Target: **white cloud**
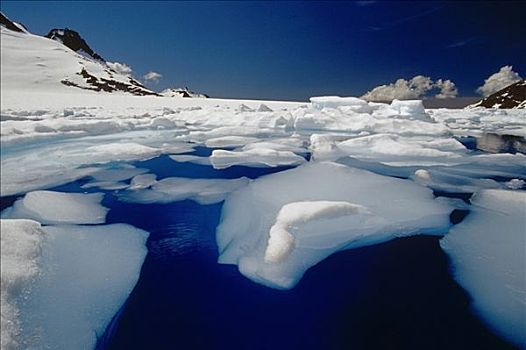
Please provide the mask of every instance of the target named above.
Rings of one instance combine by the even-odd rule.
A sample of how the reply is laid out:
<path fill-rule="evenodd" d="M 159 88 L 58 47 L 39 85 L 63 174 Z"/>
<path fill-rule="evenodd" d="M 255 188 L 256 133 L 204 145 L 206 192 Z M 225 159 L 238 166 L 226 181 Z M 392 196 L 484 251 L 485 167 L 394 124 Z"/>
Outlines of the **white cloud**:
<path fill-rule="evenodd" d="M 420 99 L 426 96 L 431 91 L 436 88 L 440 89 L 440 93 L 435 96 L 438 98 L 454 98 L 458 95 L 458 90 L 453 82 L 449 80 L 444 80 L 440 79 L 435 82 L 429 77 L 418 75 L 409 80 L 403 79 L 399 79 L 395 82 L 387 85 L 383 85 L 376 87 L 362 96 L 363 99 L 370 101 L 391 101 L 395 99 L 405 100 L 410 99 Z"/>
<path fill-rule="evenodd" d="M 440 79 L 435 82 L 435 87 L 439 88 L 440 92 L 434 96 L 439 99 L 456 98 L 458 94 L 458 90 L 455 84 L 455 83 L 450 80 L 444 80 Z"/>
<path fill-rule="evenodd" d="M 485 80 L 484 84 L 476 89 L 476 92 L 486 97 L 516 82 L 522 79 L 518 73 L 514 72 L 512 66 L 504 66 L 500 68 L 499 72 L 495 73 Z"/>
<path fill-rule="evenodd" d="M 159 73 L 152 71 L 150 71 L 143 76 L 143 79 L 148 82 L 150 82 L 157 83 L 162 77 L 163 76 Z"/>
<path fill-rule="evenodd" d="M 115 71 L 120 74 L 126 75 L 127 76 L 131 76 L 132 72 L 132 68 L 128 65 L 123 63 L 115 62 L 106 62 L 107 66 L 111 69 Z"/>

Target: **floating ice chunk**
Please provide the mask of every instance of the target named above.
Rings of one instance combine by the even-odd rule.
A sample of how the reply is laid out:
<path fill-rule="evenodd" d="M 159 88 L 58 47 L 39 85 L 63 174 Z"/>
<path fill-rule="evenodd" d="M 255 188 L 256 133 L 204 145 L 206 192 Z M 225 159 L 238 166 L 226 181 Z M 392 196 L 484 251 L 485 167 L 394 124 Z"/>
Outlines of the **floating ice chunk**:
<path fill-rule="evenodd" d="M 342 150 L 346 154 L 361 159 L 368 159 L 378 161 L 384 164 L 391 165 L 431 165 L 454 164 L 454 161 L 459 161 L 466 152 L 462 144 L 454 139 L 438 140 L 432 140 L 425 138 L 413 138 L 387 134 L 378 134 L 376 135 L 353 138 L 338 144 L 338 148 Z"/>
<path fill-rule="evenodd" d="M 244 146 L 239 150 L 244 151 L 259 149 L 268 149 L 278 151 L 287 151 L 292 152 L 298 154 L 305 154 L 308 152 L 307 149 L 293 145 L 279 142 L 280 141 L 269 140 L 271 141 L 263 141 L 251 143 Z"/>
<path fill-rule="evenodd" d="M 123 143 L 110 143 L 91 146 L 85 149 L 86 154 L 89 154 L 94 160 L 94 162 L 106 162 L 111 159 L 111 161 L 119 161 L 134 160 L 138 158 L 144 159 L 148 158 L 152 158 L 162 153 L 159 149 L 131 142 L 127 142 Z"/>
<path fill-rule="evenodd" d="M 19 166 L 14 164 L 16 159 L 12 159 L 12 161 L 2 162 L 0 169 L 0 191 L 3 196 L 13 195 L 39 189 L 52 187 L 71 182 L 87 176 L 97 171 L 94 167 L 74 169 L 65 170 L 58 166 L 54 168 L 52 166 L 41 164 L 37 165 L 31 169 L 24 168 L 24 173 L 21 174 Z"/>
<path fill-rule="evenodd" d="M 105 195 L 102 193 L 84 194 L 72 193 L 66 193 L 50 191 L 34 191 L 26 194 L 23 198 L 16 201 L 13 206 L 2 212 L 2 218 L 17 219 L 33 219 L 45 224 L 67 223 L 80 224 L 95 224 L 104 223 L 108 209 L 99 204 Z"/>
<path fill-rule="evenodd" d="M 123 201 L 139 203 L 166 203 L 185 200 L 188 199 L 193 200 L 201 204 L 211 204 L 223 201 L 227 194 L 248 184 L 250 180 L 244 177 L 236 179 L 201 179 L 179 178 L 171 177 L 156 182 L 148 189 L 130 190 L 123 193 L 118 197 Z"/>
<path fill-rule="evenodd" d="M 129 188 L 132 190 L 148 188 L 149 187 L 156 183 L 156 177 L 158 177 L 154 174 L 142 174 L 136 176 L 132 178 L 131 183 Z"/>
<path fill-rule="evenodd" d="M 0 234 L 1 240 L 0 249 L 1 267 L 0 272 L 1 276 L 0 281 L 1 295 L 0 299 L 1 313 L 0 325 L 1 331 L 1 349 L 3 350 L 20 348 L 20 327 L 19 310 L 17 306 L 16 300 L 30 284 L 37 275 L 39 271 L 39 261 L 41 253 L 41 247 L 45 234 L 39 223 L 29 220 L 0 220 Z"/>
<path fill-rule="evenodd" d="M 169 154 L 176 154 L 189 153 L 194 151 L 194 147 L 195 145 L 188 143 L 163 143 L 161 147 L 162 149 L 162 153 Z"/>
<path fill-rule="evenodd" d="M 362 206 L 342 201 L 303 201 L 285 204 L 280 210 L 277 216 L 274 224 L 271 228 L 264 259 L 266 263 L 276 263 L 285 259 L 294 247 L 295 238 L 291 231 L 299 225 L 303 224 L 307 224 L 311 221 L 334 218 L 355 213 L 367 213 L 366 209 Z"/>
<path fill-rule="evenodd" d="M 321 97 L 311 97 L 310 100 L 313 107 L 317 109 L 330 108 L 346 107 L 347 109 L 357 113 L 371 113 L 372 109 L 367 102 L 361 99 L 354 97 L 325 96 Z"/>
<path fill-rule="evenodd" d="M 208 157 L 203 157 L 192 155 L 170 155 L 172 156 L 168 156 L 174 161 L 184 163 L 182 162 L 187 162 L 195 164 L 204 165 L 211 165 L 210 161 Z"/>
<path fill-rule="evenodd" d="M 43 229 L 47 234 L 42 246 L 39 276 L 32 284 L 30 289 L 19 301 L 21 328 L 21 341 L 23 349 L 55 349 L 59 350 L 78 349 L 93 349 L 108 324 L 130 294 L 139 277 L 141 267 L 147 252 L 145 245 L 148 233 L 128 225 L 117 224 L 98 226 L 48 226 Z"/>
<path fill-rule="evenodd" d="M 425 113 L 423 102 L 420 100 L 405 100 L 401 101 L 396 99 L 391 102 L 390 108 L 397 111 L 399 117 L 404 117 L 409 119 L 413 119 L 427 121 L 432 121 L 429 115 Z"/>
<path fill-rule="evenodd" d="M 205 141 L 205 145 L 209 148 L 229 148 L 240 147 L 250 143 L 256 142 L 260 139 L 254 137 L 238 136 L 223 136 L 225 137 L 212 138 Z"/>
<path fill-rule="evenodd" d="M 398 237 L 422 233 L 437 234 L 445 232 L 449 226 L 449 214 L 452 209 L 447 203 L 435 200 L 431 191 L 410 181 L 387 177 L 329 162 L 307 163 L 297 168 L 260 178 L 230 195 L 223 206 L 222 221 L 218 228 L 216 237 L 220 254 L 219 263 L 237 264 L 241 273 L 255 282 L 275 288 L 291 288 L 299 281 L 306 270 L 336 251 L 378 243 Z M 286 204 L 305 201 L 311 202 L 324 201 L 351 202 L 342 206 L 344 211 L 363 207 L 367 210 L 358 210 L 352 215 L 319 217 L 315 220 L 300 224 L 288 230 L 295 238 L 292 250 L 286 239 L 275 245 L 288 249 L 270 251 L 268 256 L 273 260 L 276 256 L 278 262 L 266 263 L 265 258 L 271 227 L 275 224 L 279 212 Z M 329 204 L 319 212 L 334 210 Z"/>
<path fill-rule="evenodd" d="M 347 135 L 321 134 L 312 134 L 310 137 L 310 149 L 312 156 L 311 158 L 316 161 L 333 160 L 346 156 L 347 154 L 337 147 L 336 143 L 343 141 L 350 137 Z"/>
<path fill-rule="evenodd" d="M 492 190 L 482 190 L 472 197 L 472 212 L 464 221 L 453 228 L 448 235 L 440 241 L 441 246 L 451 258 L 454 278 L 470 293 L 473 299 L 473 308 L 487 323 L 492 329 L 501 334 L 521 348 L 526 348 L 526 275 L 524 269 L 526 265 L 526 192 L 520 191 Z"/>
<path fill-rule="evenodd" d="M 454 193 L 473 193 L 480 189 L 493 189 L 503 187 L 499 183 L 491 179 L 483 179 L 473 178 L 465 176 L 452 174 L 445 171 L 431 169 L 427 170 L 423 169 L 417 169 L 411 178 L 416 182 L 435 190 Z"/>
<path fill-rule="evenodd" d="M 90 182 L 85 184 L 80 187 L 84 189 L 95 188 L 96 188 L 113 191 L 114 190 L 119 190 L 124 189 L 129 187 L 129 184 L 123 182 L 101 181 L 93 181 L 95 182 Z"/>
<path fill-rule="evenodd" d="M 214 150 L 210 158 L 210 162 L 215 169 L 224 169 L 236 165 L 241 165 L 251 167 L 266 167 L 289 166 L 299 165 L 306 161 L 304 158 L 289 151 L 277 151 L 272 149 L 262 148 L 255 148 L 244 151 L 236 151 Z"/>

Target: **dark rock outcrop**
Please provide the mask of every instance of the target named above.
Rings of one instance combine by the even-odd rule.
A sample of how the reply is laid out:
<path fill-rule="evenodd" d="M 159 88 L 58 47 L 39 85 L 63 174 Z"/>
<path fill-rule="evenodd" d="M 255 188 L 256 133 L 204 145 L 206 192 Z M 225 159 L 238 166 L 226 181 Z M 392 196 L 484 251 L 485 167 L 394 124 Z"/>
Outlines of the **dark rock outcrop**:
<path fill-rule="evenodd" d="M 136 95 L 143 96 L 147 95 L 160 96 L 159 94 L 149 90 L 133 78 L 129 78 L 129 82 L 122 82 L 95 76 L 91 74 L 84 68 L 77 74 L 82 76 L 85 80 L 87 86 L 83 86 L 65 79 L 60 82 L 67 86 L 72 86 L 87 90 L 111 92 L 118 91 L 127 92 Z"/>
<path fill-rule="evenodd" d="M 1 12 L 0 13 L 0 25 L 10 30 L 18 32 L 23 32 L 25 31 L 21 28 L 25 28 L 23 25 L 14 23 Z"/>
<path fill-rule="evenodd" d="M 103 61 L 104 63 L 104 59 L 93 50 L 80 35 L 79 33 L 70 29 L 67 28 L 63 29 L 52 29 L 46 36 L 46 37 L 60 42 L 72 50 L 78 53 L 83 53 L 96 60 Z"/>
<path fill-rule="evenodd" d="M 480 107 L 491 108 L 499 108 L 503 109 L 522 108 L 520 109 L 526 108 L 526 80 L 521 80 L 491 95 L 472 105 L 468 106 L 468 108 Z"/>

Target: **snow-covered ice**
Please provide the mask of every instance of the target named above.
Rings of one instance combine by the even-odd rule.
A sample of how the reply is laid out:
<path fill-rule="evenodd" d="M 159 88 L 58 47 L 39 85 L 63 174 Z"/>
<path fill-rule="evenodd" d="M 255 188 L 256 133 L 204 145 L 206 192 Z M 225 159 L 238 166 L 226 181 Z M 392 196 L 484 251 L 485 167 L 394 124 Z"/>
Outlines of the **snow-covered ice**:
<path fill-rule="evenodd" d="M 108 209 L 104 207 L 100 204 L 103 198 L 103 193 L 82 194 L 76 193 L 66 193 L 51 191 L 34 191 L 26 194 L 23 198 L 16 201 L 13 206 L 2 212 L 2 218 L 17 219 L 32 219 L 44 224 L 95 224 L 104 223 Z"/>
<path fill-rule="evenodd" d="M 341 201 L 304 201 L 285 204 L 279 211 L 275 221 L 269 232 L 269 236 L 264 259 L 266 263 L 274 263 L 282 261 L 287 257 L 294 247 L 295 236 L 290 232 L 302 224 L 306 224 L 312 221 L 330 219 L 355 213 L 360 213 L 364 214 L 368 212 L 364 207 L 347 202 Z"/>
<path fill-rule="evenodd" d="M 300 279 L 306 270 L 335 251 L 373 244 L 399 237 L 422 233 L 444 234 L 449 226 L 449 214 L 452 208 L 444 202 L 435 200 L 431 191 L 410 181 L 391 178 L 329 162 L 301 165 L 297 168 L 260 178 L 230 195 L 224 203 L 222 220 L 217 230 L 217 241 L 220 253 L 219 263 L 237 264 L 241 273 L 256 282 L 275 288 L 292 288 Z M 288 234 L 282 232 L 275 235 L 278 230 L 286 230 Z M 265 257 L 268 245 L 267 263 Z M 252 203 L 248 208 L 246 203 Z"/>
<path fill-rule="evenodd" d="M 140 268 L 146 254 L 145 244 L 148 233 L 123 224 L 100 226 L 52 226 L 42 227 L 37 221 L 2 219 L 0 223 L 1 247 L 1 264 L 2 349 L 85 349 L 94 348 L 98 336 L 102 335 L 106 326 L 125 300 L 138 279 Z"/>
<path fill-rule="evenodd" d="M 8 350 L 20 348 L 20 312 L 17 305 L 17 299 L 38 275 L 40 268 L 41 247 L 46 233 L 42 230 L 41 225 L 37 222 L 29 220 L 0 220 L 1 254 L 1 280 L 1 306 L 1 350 Z"/>
<path fill-rule="evenodd" d="M 42 229 L 46 232 L 46 238 L 43 243 L 38 276 L 19 302 L 22 349 L 93 349 L 109 322 L 123 304 L 136 283 L 146 252 L 145 244 L 148 234 L 131 226 L 122 224 L 97 226 L 48 226 Z"/>
<path fill-rule="evenodd" d="M 246 150 L 247 151 L 237 151 L 215 150 L 212 153 L 210 157 L 210 162 L 215 169 L 224 169 L 236 165 L 240 165 L 252 167 L 266 167 L 289 166 L 299 165 L 307 161 L 303 157 L 289 151 L 277 151 L 273 149 L 259 147 Z"/>
<path fill-rule="evenodd" d="M 189 199 L 197 202 L 201 204 L 211 204 L 223 201 L 228 193 L 247 185 L 250 179 L 244 177 L 236 179 L 202 179 L 180 178 L 171 177 L 156 181 L 151 178 L 148 179 L 149 188 L 131 187 L 126 191 L 120 194 L 119 198 L 124 201 L 138 203 L 166 203 L 180 201 Z"/>
<path fill-rule="evenodd" d="M 525 271 L 526 261 L 526 191 L 483 190 L 476 193 L 472 199 L 471 214 L 461 223 L 451 229 L 450 233 L 441 240 L 441 246 L 451 258 L 453 275 L 460 285 L 471 294 L 474 310 L 495 330 L 522 348 L 526 348 L 526 275 Z"/>

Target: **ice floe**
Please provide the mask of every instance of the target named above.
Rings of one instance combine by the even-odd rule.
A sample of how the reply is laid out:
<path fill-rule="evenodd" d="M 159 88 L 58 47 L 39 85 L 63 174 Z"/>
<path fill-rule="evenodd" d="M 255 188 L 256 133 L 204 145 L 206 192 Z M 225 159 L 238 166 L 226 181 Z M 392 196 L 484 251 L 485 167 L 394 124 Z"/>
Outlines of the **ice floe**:
<path fill-rule="evenodd" d="M 463 222 L 452 228 L 449 234 L 440 240 L 441 246 L 450 257 L 454 278 L 471 294 L 474 311 L 481 316 L 491 328 L 522 348 L 526 348 L 526 276 L 525 272 L 526 260 L 526 191 L 483 190 L 476 193 L 472 200 L 471 213 Z"/>
<path fill-rule="evenodd" d="M 210 162 L 215 169 L 223 169 L 237 165 L 241 165 L 251 167 L 266 167 L 289 166 L 299 165 L 305 162 L 305 158 L 290 151 L 279 151 L 272 149 L 259 147 L 257 148 L 253 148 L 243 151 L 214 150 L 210 158 Z"/>
<path fill-rule="evenodd" d="M 44 224 L 95 224 L 104 223 L 108 209 L 104 207 L 100 204 L 104 195 L 101 193 L 83 194 L 75 193 L 66 193 L 51 191 L 34 191 L 26 194 L 23 198 L 16 201 L 12 207 L 8 208 L 2 212 L 2 218 L 17 219 L 32 219 Z"/>
<path fill-rule="evenodd" d="M 0 220 L 1 254 L 1 267 L 0 271 L 1 277 L 1 306 L 1 350 L 7 350 L 20 348 L 20 311 L 17 304 L 17 299 L 38 275 L 40 268 L 39 259 L 40 261 L 42 242 L 46 233 L 42 230 L 41 225 L 37 222 L 29 220 Z"/>
<path fill-rule="evenodd" d="M 18 299 L 20 329 L 18 341 L 26 349 L 93 349 L 112 318 L 123 304 L 138 280 L 141 266 L 146 255 L 145 243 L 148 233 L 128 225 L 114 224 L 115 225 L 92 226 L 71 225 L 43 227 L 46 239 L 42 243 L 38 276 Z"/>
<path fill-rule="evenodd" d="M 244 177 L 236 179 L 199 179 L 181 178 L 170 177 L 152 183 L 148 178 L 149 188 L 136 189 L 132 188 L 119 194 L 119 198 L 124 201 L 138 203 L 166 203 L 180 201 L 189 199 L 197 202 L 201 204 L 211 204 L 223 201 L 228 193 L 247 185 L 250 179 Z"/>
<path fill-rule="evenodd" d="M 423 233 L 442 234 L 449 228 L 449 215 L 452 208 L 443 201 L 436 201 L 431 191 L 410 181 L 391 178 L 329 162 L 320 162 L 303 165 L 297 168 L 260 178 L 230 195 L 224 203 L 222 221 L 217 230 L 217 241 L 220 254 L 219 263 L 237 264 L 241 273 L 256 282 L 275 288 L 291 288 L 297 283 L 308 268 L 336 251 L 373 244 L 399 237 Z M 270 229 L 274 226 L 274 233 L 284 229 L 290 234 L 272 234 Z"/>

